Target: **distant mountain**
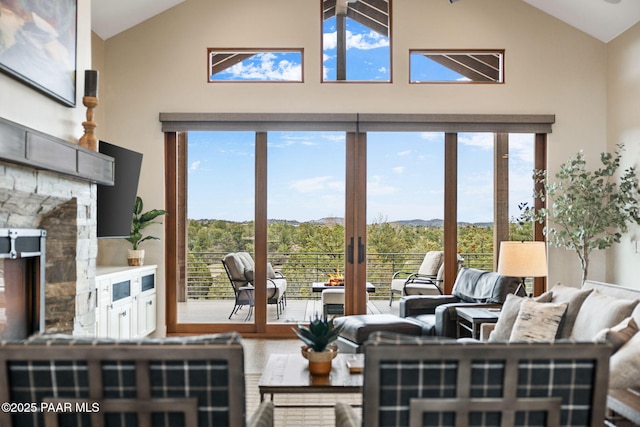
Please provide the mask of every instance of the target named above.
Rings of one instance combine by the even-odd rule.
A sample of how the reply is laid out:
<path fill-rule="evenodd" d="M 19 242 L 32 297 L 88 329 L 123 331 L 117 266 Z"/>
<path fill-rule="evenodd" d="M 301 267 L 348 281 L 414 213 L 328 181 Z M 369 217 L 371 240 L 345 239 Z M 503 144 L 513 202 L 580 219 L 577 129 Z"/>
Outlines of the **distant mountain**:
<path fill-rule="evenodd" d="M 393 221 L 389 224 L 401 226 L 426 227 L 444 227 L 444 220 L 440 219 L 423 220 L 421 219 L 412 219 L 414 220 L 409 220 Z"/>
<path fill-rule="evenodd" d="M 390 224 L 398 226 L 425 227 L 431 227 L 440 228 L 444 226 L 444 219 L 432 219 L 428 220 L 416 219 L 409 220 L 391 221 Z M 321 225 L 337 224 L 344 225 L 344 218 L 340 217 L 326 217 L 315 220 L 305 221 L 309 223 Z M 281 223 L 295 226 L 299 226 L 302 222 L 294 220 L 286 220 L 273 219 L 268 220 L 268 224 Z M 464 226 L 493 227 L 493 222 L 480 222 L 476 223 L 464 222 L 459 222 L 457 225 Z"/>

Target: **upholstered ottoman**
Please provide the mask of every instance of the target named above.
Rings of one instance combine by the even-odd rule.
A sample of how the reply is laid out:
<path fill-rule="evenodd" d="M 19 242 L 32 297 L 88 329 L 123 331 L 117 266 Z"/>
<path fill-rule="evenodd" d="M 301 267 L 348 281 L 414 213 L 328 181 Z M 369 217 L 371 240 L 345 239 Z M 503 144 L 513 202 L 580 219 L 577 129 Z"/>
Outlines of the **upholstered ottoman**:
<path fill-rule="evenodd" d="M 377 315 L 356 315 L 340 317 L 334 320 L 334 325 L 343 327 L 338 338 L 337 343 L 339 350 L 346 353 L 358 353 L 362 351 L 361 346 L 373 331 L 385 331 L 409 335 L 418 336 L 422 335 L 422 328 L 419 323 L 407 318 L 403 318 L 390 314 L 379 314 Z"/>
<path fill-rule="evenodd" d="M 323 307 L 324 317 L 326 317 L 330 314 L 335 315 L 342 315 L 344 312 L 344 307 L 345 297 L 344 288 L 337 288 L 333 289 L 324 289 L 322 292 L 321 300 Z"/>

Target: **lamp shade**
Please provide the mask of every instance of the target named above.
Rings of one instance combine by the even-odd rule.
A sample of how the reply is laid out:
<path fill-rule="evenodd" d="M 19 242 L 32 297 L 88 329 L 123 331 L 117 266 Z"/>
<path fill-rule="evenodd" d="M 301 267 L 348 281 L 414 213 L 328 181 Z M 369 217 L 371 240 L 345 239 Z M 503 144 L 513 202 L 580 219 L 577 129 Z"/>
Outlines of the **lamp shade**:
<path fill-rule="evenodd" d="M 542 277 L 547 276 L 546 242 L 531 242 L 509 241 L 502 241 L 500 247 L 498 267 L 498 273 L 505 276 L 522 277 Z"/>

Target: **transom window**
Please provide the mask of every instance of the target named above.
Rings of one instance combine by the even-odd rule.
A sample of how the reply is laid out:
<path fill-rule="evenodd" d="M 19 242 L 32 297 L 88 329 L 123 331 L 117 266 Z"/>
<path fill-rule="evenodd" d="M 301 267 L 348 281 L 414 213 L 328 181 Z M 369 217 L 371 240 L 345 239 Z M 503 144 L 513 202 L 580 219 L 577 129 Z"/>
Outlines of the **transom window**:
<path fill-rule="evenodd" d="M 322 82 L 357 81 L 391 82 L 391 45 L 390 14 L 391 0 L 322 0 L 322 16 L 323 28 L 322 41 L 323 63 Z"/>
<path fill-rule="evenodd" d="M 303 82 L 303 49 L 218 49 L 208 48 L 209 63 L 208 82 L 228 82 L 232 81 L 253 82 L 275 81 L 284 82 Z"/>
<path fill-rule="evenodd" d="M 410 83 L 504 83 L 504 50 L 488 50 L 474 51 L 451 50 L 447 51 L 437 50 L 410 50 Z"/>

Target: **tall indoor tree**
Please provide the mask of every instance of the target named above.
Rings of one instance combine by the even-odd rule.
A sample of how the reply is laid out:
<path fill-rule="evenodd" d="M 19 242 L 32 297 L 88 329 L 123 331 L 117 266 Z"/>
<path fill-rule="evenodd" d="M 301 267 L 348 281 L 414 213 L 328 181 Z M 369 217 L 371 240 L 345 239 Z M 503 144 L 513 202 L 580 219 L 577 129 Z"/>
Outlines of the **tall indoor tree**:
<path fill-rule="evenodd" d="M 525 215 L 532 219 L 541 223 L 548 221 L 544 229 L 544 233 L 551 244 L 557 247 L 563 246 L 567 249 L 575 251 L 580 260 L 582 271 L 582 284 L 587 278 L 589 267 L 589 255 L 593 249 L 607 249 L 615 243 L 619 243 L 622 235 L 632 223 L 640 224 L 639 199 L 639 185 L 635 167 L 629 167 L 618 173 L 621 162 L 621 155 L 625 145 L 619 144 L 613 154 L 604 152 L 600 154 L 601 166 L 597 169 L 588 171 L 582 150 L 567 160 L 555 175 L 555 180 L 550 180 L 546 171 L 534 170 L 534 182 L 543 184 L 543 189 L 535 192 L 533 196 L 547 202 L 547 207 L 535 212 L 531 209 L 526 210 Z"/>

